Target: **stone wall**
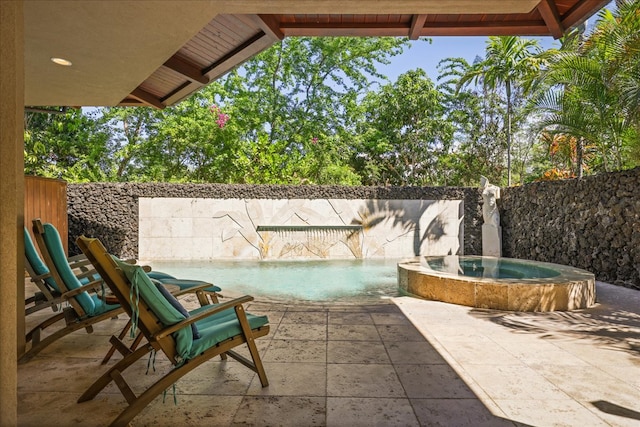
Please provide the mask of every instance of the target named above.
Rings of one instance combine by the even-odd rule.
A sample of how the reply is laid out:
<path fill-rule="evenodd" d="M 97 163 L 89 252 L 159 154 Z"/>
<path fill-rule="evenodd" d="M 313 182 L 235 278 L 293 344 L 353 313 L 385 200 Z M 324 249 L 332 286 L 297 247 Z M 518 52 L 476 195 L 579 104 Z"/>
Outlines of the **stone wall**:
<path fill-rule="evenodd" d="M 309 199 L 422 200 L 463 200 L 463 218 L 464 242 L 463 253 L 468 254 L 481 254 L 481 226 L 482 218 L 480 193 L 478 189 L 470 188 L 426 187 L 367 187 L 245 185 L 206 184 L 125 183 L 94 183 L 90 184 L 69 184 L 68 190 L 69 234 L 69 253 L 77 253 L 75 239 L 81 234 L 97 237 L 101 239 L 109 251 L 122 257 L 139 257 L 138 238 L 139 198 L 198 198 L 221 199 Z"/>
<path fill-rule="evenodd" d="M 501 213 L 503 240 L 503 256 L 551 262 L 579 267 L 595 273 L 596 279 L 640 290 L 640 167 L 632 170 L 586 177 L 580 180 L 570 180 L 534 183 L 523 186 L 502 189 L 502 198 L 498 201 Z"/>
<path fill-rule="evenodd" d="M 498 203 L 501 211 L 504 256 L 559 263 L 586 269 L 594 273 L 598 279 L 640 290 L 640 167 L 633 170 L 586 177 L 581 180 L 533 183 L 520 187 L 505 188 Z M 481 254 L 482 199 L 479 190 L 474 188 L 364 187 L 318 186 L 262 186 L 205 184 L 124 184 L 69 184 L 68 191 L 70 253 L 77 253 L 75 238 L 82 233 L 101 238 L 110 251 L 124 257 L 138 257 L 138 198 L 143 197 L 208 198 L 336 199 L 409 200 L 464 200 L 464 254 Z"/>

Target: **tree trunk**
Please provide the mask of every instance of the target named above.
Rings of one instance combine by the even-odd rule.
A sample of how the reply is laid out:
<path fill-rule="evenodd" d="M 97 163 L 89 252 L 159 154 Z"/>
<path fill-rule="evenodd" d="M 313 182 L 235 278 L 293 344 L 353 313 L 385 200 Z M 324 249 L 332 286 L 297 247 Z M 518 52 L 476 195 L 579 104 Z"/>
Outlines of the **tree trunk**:
<path fill-rule="evenodd" d="M 583 177 L 583 167 L 584 137 L 579 137 L 576 146 L 576 163 L 577 161 L 576 170 L 576 175 L 579 180 Z"/>
<path fill-rule="evenodd" d="M 508 186 L 511 186 L 511 87 L 510 82 L 508 79 L 505 83 L 506 88 L 507 104 L 507 159 L 508 181 Z"/>

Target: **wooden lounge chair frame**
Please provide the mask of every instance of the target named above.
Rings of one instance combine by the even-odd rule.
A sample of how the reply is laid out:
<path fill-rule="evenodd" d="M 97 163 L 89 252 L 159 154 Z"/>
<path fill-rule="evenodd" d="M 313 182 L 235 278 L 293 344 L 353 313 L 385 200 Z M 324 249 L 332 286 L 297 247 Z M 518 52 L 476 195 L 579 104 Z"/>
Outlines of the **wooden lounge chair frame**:
<path fill-rule="evenodd" d="M 26 228 L 24 228 L 25 250 L 25 270 L 27 271 L 30 281 L 36 285 L 38 289 L 32 296 L 25 299 L 25 316 L 49 307 L 55 312 L 60 310 L 60 305 L 63 301 L 60 292 L 47 283 L 47 279 L 54 277 L 45 262 L 41 259 L 34 242 Z M 88 282 L 93 280 L 96 272 L 83 254 L 79 254 L 68 258 L 67 261 L 71 269 L 76 272 L 76 276 L 79 280 Z"/>
<path fill-rule="evenodd" d="M 132 303 L 131 283 L 98 239 L 91 239 L 81 236 L 77 241 L 78 245 L 95 267 L 127 313 L 138 317 L 138 327 L 147 340 L 147 344 L 126 355 L 92 384 L 77 401 L 81 403 L 90 400 L 113 381 L 129 404 L 111 424 L 111 426 L 125 426 L 156 397 L 183 376 L 208 360 L 218 355 L 224 358 L 229 355 L 258 374 L 263 388 L 269 384 L 255 342 L 256 338 L 267 335 L 269 331 L 269 324 L 252 329 L 242 305 L 254 299 L 249 295 L 220 304 L 213 305 L 171 326 L 164 326 L 152 309 L 142 297 Z M 193 323 L 229 309 L 234 309 L 235 315 L 240 325 L 241 333 L 214 344 L 190 359 L 182 360 L 176 349 L 176 342 L 172 334 L 184 328 L 188 328 Z M 174 368 L 139 395 L 135 393 L 123 376 L 124 371 L 145 355 L 154 350 L 165 354 Z M 234 347 L 246 343 L 252 360 L 232 351 Z"/>
<path fill-rule="evenodd" d="M 67 263 L 77 279 L 87 283 L 78 288 L 69 289 L 56 265 L 43 237 L 44 231 L 44 225 L 40 219 L 33 219 L 33 231 L 37 244 L 49 273 L 37 277 L 45 278 L 51 277 L 61 292 L 49 293 L 52 297 L 51 303 L 62 306 L 65 302 L 65 306 L 56 314 L 44 320 L 30 330 L 26 335 L 25 339 L 27 343 L 31 343 L 31 347 L 19 357 L 19 363 L 24 363 L 28 361 L 49 345 L 64 336 L 83 328 L 89 333 L 93 332 L 92 325 L 107 319 L 115 318 L 124 311 L 121 307 L 93 316 L 88 316 L 75 297 L 83 292 L 98 293 L 105 293 L 104 283 L 90 261 L 83 253 L 67 259 Z M 181 290 L 172 294 L 177 297 L 182 295 L 195 293 L 201 306 L 210 304 L 209 298 L 216 303 L 218 294 L 212 290 L 215 286 L 208 282 L 184 280 L 172 278 L 162 278 L 162 283 L 169 284 L 177 283 L 182 286 Z M 123 341 L 132 326 L 130 320 L 117 336 L 112 336 L 109 341 L 111 347 L 102 360 L 102 364 L 106 364 L 117 350 L 123 355 L 133 352 L 140 343 L 143 337 L 140 333 L 128 347 Z M 46 337 L 41 339 L 42 332 L 64 320 L 65 325 Z M 152 270 L 147 266 L 142 266 L 145 271 Z M 128 263 L 135 263 L 135 260 L 124 260 Z M 45 289 L 49 289 L 48 285 L 44 282 Z"/>
<path fill-rule="evenodd" d="M 92 324 L 115 317 L 123 311 L 121 306 L 92 316 L 87 314 L 77 299 L 78 295 L 88 292 L 100 292 L 102 285 L 102 280 L 91 280 L 86 284 L 71 290 L 54 264 L 52 255 L 48 249 L 43 236 L 45 227 L 39 219 L 33 219 L 33 232 L 44 262 L 49 270 L 51 276 L 59 288 L 60 293 L 59 300 L 66 305 L 60 311 L 36 325 L 26 335 L 26 342 L 31 344 L 30 348 L 18 358 L 19 363 L 24 363 L 31 359 L 49 345 L 64 336 L 84 328 L 89 333 L 93 332 Z M 63 320 L 65 325 L 42 339 L 41 332 Z M 85 277 L 93 279 L 93 272 L 86 267 L 85 261 L 73 267 L 82 267 L 85 271 L 80 274 L 80 278 Z"/>

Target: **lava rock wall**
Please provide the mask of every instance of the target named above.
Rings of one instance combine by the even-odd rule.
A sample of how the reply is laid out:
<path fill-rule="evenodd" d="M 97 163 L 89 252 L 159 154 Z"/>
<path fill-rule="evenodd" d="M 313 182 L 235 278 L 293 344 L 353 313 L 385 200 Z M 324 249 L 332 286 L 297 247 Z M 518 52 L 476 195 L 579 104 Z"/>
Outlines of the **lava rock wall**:
<path fill-rule="evenodd" d="M 502 189 L 502 197 L 498 202 L 501 213 L 503 244 L 503 256 L 550 262 L 578 267 L 593 272 L 599 280 L 640 290 L 640 167 L 632 170 L 588 176 L 582 179 L 532 183 L 523 186 Z"/>

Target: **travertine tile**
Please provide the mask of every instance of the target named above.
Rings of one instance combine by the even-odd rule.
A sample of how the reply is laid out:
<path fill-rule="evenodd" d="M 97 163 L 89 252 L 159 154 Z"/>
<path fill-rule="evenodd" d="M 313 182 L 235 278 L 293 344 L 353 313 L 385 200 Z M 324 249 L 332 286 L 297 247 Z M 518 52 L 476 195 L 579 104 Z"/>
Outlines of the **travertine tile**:
<path fill-rule="evenodd" d="M 348 397 L 374 397 L 397 398 L 406 397 L 404 391 L 396 373 L 392 365 L 370 364 L 327 364 L 327 396 Z"/>
<path fill-rule="evenodd" d="M 372 316 L 368 313 L 356 312 L 342 312 L 331 311 L 329 314 L 329 324 L 334 324 L 365 325 L 369 325 L 373 324 Z"/>
<path fill-rule="evenodd" d="M 467 399 L 410 399 L 421 426 L 438 426 L 447 427 L 451 426 L 464 427 L 512 427 L 516 425 L 513 422 L 499 414 L 494 414 L 478 399 L 471 398 Z"/>
<path fill-rule="evenodd" d="M 334 363 L 378 364 L 387 364 L 391 363 L 384 346 L 381 341 L 329 341 L 327 344 L 327 363 Z"/>
<path fill-rule="evenodd" d="M 298 362 L 325 363 L 327 359 L 327 345 L 325 341 L 313 340 L 281 340 L 273 339 L 261 360 L 267 362 Z"/>
<path fill-rule="evenodd" d="M 438 365 L 404 365 L 396 366 L 397 372 L 401 382 L 409 398 L 431 398 L 454 399 L 467 399 L 475 397 L 474 393 L 449 365 L 440 364 Z"/>
<path fill-rule="evenodd" d="M 287 311 L 284 315 L 281 321 L 283 323 L 310 324 L 323 325 L 327 324 L 327 311 Z"/>
<path fill-rule="evenodd" d="M 360 341 L 380 341 L 380 336 L 377 329 L 374 325 L 328 325 L 328 337 L 329 341 L 339 340 Z"/>
<path fill-rule="evenodd" d="M 272 337 L 274 339 L 286 339 L 315 340 L 326 340 L 327 334 L 327 325 L 306 324 L 286 323 L 280 323 Z"/>
<path fill-rule="evenodd" d="M 264 365 L 269 382 L 269 386 L 263 388 L 257 375 L 253 380 L 248 391 L 248 395 L 278 396 L 326 396 L 327 365 L 324 363 L 283 363 L 265 362 Z"/>
<path fill-rule="evenodd" d="M 391 341 L 421 341 L 425 339 L 420 333 L 413 325 L 409 324 L 410 325 L 378 325 L 377 328 L 381 338 L 384 342 Z"/>
<path fill-rule="evenodd" d="M 438 351 L 429 343 L 425 340 L 421 341 L 407 341 L 403 342 L 399 341 L 384 342 L 386 349 L 393 364 L 441 364 L 446 363 L 445 361 Z"/>
<path fill-rule="evenodd" d="M 289 426 L 293 427 L 306 426 L 320 426 L 325 425 L 326 413 L 326 405 L 324 397 L 267 396 L 246 396 L 242 402 L 230 425 L 235 426 L 245 425 L 256 426 Z"/>
<path fill-rule="evenodd" d="M 326 425 L 329 427 L 336 427 L 347 426 L 360 427 L 378 426 L 382 427 L 393 426 L 400 426 L 407 427 L 420 425 L 408 400 L 404 399 L 376 398 L 369 398 L 329 397 L 327 400 L 327 420 Z"/>
<path fill-rule="evenodd" d="M 536 400 L 516 400 L 500 399 L 495 401 L 500 408 L 504 411 L 509 419 L 530 425 L 543 426 L 584 426 L 597 427 L 610 425 L 579 403 L 572 399 Z"/>

